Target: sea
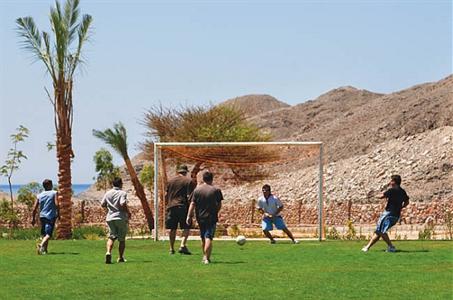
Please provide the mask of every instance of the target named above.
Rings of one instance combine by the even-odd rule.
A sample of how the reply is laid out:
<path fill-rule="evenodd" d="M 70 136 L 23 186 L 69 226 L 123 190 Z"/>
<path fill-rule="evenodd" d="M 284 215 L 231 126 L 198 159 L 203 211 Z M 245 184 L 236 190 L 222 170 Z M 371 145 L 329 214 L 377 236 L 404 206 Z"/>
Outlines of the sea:
<path fill-rule="evenodd" d="M 92 184 L 74 184 L 73 183 L 72 188 L 74 192 L 74 196 L 75 196 L 87 190 Z M 12 188 L 13 195 L 16 195 L 18 191 L 24 184 L 14 184 L 13 183 Z M 0 184 L 0 191 L 9 194 L 9 185 Z"/>

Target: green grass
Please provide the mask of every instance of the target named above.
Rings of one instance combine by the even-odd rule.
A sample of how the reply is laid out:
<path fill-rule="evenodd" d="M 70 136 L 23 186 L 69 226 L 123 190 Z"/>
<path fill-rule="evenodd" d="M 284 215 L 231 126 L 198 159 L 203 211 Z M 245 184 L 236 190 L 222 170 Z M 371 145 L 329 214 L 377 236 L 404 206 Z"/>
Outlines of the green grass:
<path fill-rule="evenodd" d="M 284 241 L 273 246 L 263 241 L 247 242 L 243 248 L 230 241 L 214 241 L 213 264 L 202 266 L 199 242 L 191 241 L 188 247 L 194 252 L 192 256 L 168 255 L 168 242 L 153 242 L 149 240 L 127 241 L 126 256 L 129 262 L 122 264 L 104 265 L 105 241 L 51 241 L 48 256 L 35 255 L 35 241 L 0 240 L 0 299 L 75 299 L 156 299 L 270 299 L 274 298 L 291 299 L 453 299 L 453 242 L 441 241 L 406 241 L 396 242 L 396 247 L 402 251 L 395 253 L 386 253 L 384 245 L 381 241 L 368 253 L 362 253 L 360 249 L 364 242 L 335 241 L 319 243 L 312 241 L 294 245 Z"/>

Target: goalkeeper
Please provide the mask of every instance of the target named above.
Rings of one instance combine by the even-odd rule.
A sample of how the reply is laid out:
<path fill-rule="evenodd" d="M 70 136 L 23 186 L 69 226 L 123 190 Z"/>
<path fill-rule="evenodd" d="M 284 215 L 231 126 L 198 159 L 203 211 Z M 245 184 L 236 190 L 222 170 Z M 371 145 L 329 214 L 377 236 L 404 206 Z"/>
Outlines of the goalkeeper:
<path fill-rule="evenodd" d="M 284 222 L 280 214 L 283 208 L 283 205 L 279 198 L 272 194 L 270 185 L 266 184 L 262 188 L 263 195 L 258 200 L 257 205 L 257 209 L 263 214 L 262 223 L 262 229 L 265 236 L 269 238 L 271 244 L 275 244 L 276 242 L 270 232 L 273 230 L 273 224 L 278 229 L 284 231 L 292 241 L 294 244 L 298 244 L 300 241 L 295 240 L 293 235 Z"/>

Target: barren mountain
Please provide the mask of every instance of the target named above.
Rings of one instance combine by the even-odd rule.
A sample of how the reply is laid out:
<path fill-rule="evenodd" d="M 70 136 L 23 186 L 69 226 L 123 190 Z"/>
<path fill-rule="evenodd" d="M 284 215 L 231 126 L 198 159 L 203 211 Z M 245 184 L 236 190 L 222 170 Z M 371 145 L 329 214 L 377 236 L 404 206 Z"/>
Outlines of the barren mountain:
<path fill-rule="evenodd" d="M 285 103 L 280 101 L 273 97 L 268 95 L 247 95 L 238 97 L 224 101 L 219 105 L 231 106 L 236 108 L 244 112 L 247 117 L 258 115 L 266 112 L 273 111 L 283 108 L 289 107 L 289 105 Z"/>

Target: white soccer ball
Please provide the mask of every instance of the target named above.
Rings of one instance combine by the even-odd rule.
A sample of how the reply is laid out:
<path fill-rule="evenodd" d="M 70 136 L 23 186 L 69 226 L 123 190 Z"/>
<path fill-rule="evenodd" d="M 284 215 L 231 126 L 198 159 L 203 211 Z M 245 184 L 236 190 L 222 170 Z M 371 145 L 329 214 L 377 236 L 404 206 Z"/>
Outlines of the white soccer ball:
<path fill-rule="evenodd" d="M 236 243 L 241 246 L 245 244 L 246 243 L 246 239 L 245 236 L 241 235 L 236 238 Z"/>

